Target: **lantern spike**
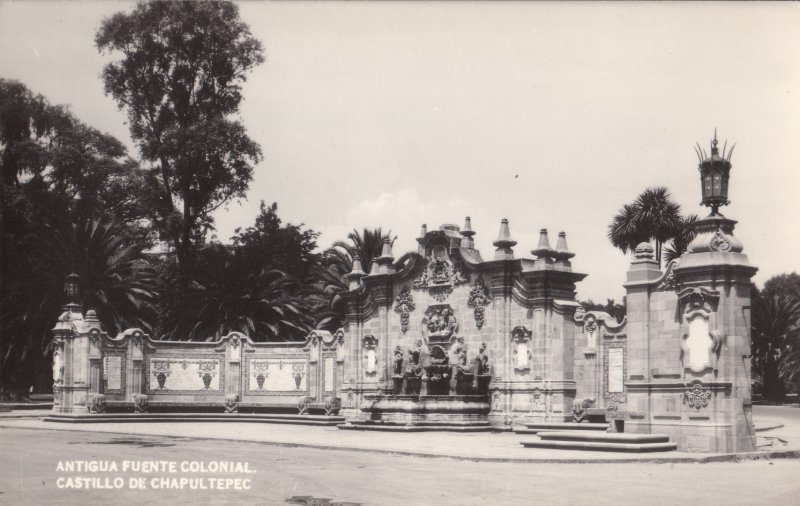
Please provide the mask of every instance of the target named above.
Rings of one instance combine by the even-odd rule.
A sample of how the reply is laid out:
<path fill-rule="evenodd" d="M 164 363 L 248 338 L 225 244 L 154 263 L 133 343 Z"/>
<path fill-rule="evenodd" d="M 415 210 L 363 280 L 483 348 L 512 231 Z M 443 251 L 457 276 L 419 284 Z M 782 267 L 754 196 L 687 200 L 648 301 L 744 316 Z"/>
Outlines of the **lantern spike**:
<path fill-rule="evenodd" d="M 693 148 L 698 158 L 699 162 L 703 163 L 702 162 L 702 157 L 700 152 L 696 146 L 693 146 Z"/>
<path fill-rule="evenodd" d="M 730 162 L 731 157 L 734 150 L 736 146 L 736 144 L 735 142 L 732 146 L 731 150 L 728 153 L 728 155 L 727 160 Z"/>
<path fill-rule="evenodd" d="M 722 154 L 722 158 L 725 158 L 726 153 L 727 139 L 726 139 L 723 146 Z"/>

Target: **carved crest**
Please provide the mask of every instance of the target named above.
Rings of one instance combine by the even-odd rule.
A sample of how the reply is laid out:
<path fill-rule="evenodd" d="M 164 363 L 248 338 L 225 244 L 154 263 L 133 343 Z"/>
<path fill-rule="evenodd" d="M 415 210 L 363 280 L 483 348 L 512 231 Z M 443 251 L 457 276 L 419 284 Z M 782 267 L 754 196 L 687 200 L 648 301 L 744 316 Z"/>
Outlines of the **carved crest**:
<path fill-rule="evenodd" d="M 394 311 L 400 314 L 401 324 L 401 329 L 403 333 L 406 333 L 408 329 L 409 319 L 409 315 L 415 308 L 413 297 L 409 290 L 405 289 L 396 297 Z"/>
<path fill-rule="evenodd" d="M 485 321 L 485 307 L 491 303 L 487 289 L 481 277 L 479 278 L 475 285 L 471 290 L 467 301 L 469 307 L 473 308 L 476 327 L 481 329 Z"/>
<path fill-rule="evenodd" d="M 464 273 L 461 263 L 457 261 L 452 262 L 445 256 L 435 256 L 427 261 L 423 269 L 412 283 L 415 288 L 422 289 L 427 288 L 432 297 L 439 302 L 443 302 L 449 294 L 453 292 L 453 287 L 468 282 L 467 276 Z"/>
<path fill-rule="evenodd" d="M 705 388 L 697 382 L 692 388 L 687 390 L 685 394 L 688 405 L 697 409 L 707 406 L 711 395 L 711 391 Z"/>
<path fill-rule="evenodd" d="M 730 242 L 722 231 L 718 229 L 715 233 L 713 237 L 710 242 L 710 247 L 711 251 L 718 251 L 725 252 L 730 251 L 732 246 Z"/>

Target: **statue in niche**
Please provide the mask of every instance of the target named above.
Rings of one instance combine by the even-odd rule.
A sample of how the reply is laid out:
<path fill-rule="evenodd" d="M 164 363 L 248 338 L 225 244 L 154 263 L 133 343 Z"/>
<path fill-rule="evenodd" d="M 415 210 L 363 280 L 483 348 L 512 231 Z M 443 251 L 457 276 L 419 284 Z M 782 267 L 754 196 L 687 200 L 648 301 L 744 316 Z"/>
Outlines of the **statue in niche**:
<path fill-rule="evenodd" d="M 454 364 L 457 370 L 463 372 L 468 372 L 467 361 L 467 354 L 466 349 L 463 338 L 458 338 L 458 343 L 455 347 L 453 352 Z"/>
<path fill-rule="evenodd" d="M 473 375 L 472 380 L 472 390 L 477 393 L 482 394 L 488 386 L 487 376 L 489 375 L 489 371 L 488 354 L 485 352 L 487 347 L 485 342 L 482 342 L 478 352 L 472 361 L 470 371 Z"/>
<path fill-rule="evenodd" d="M 422 374 L 421 361 L 422 345 L 422 341 L 418 339 L 416 342 L 414 347 L 408 349 L 408 364 L 405 369 L 404 380 L 405 378 L 405 394 L 414 395 L 418 395 L 420 391 L 420 382 Z"/>
<path fill-rule="evenodd" d="M 585 327 L 586 337 L 586 345 L 588 349 L 592 349 L 596 348 L 597 339 L 596 338 L 597 325 L 595 319 L 592 317 L 588 317 L 586 321 Z"/>
<path fill-rule="evenodd" d="M 431 273 L 430 278 L 431 282 L 436 283 L 448 283 L 450 276 L 449 274 L 448 263 L 445 259 L 441 257 L 437 257 L 432 260 L 431 267 Z"/>
<path fill-rule="evenodd" d="M 416 370 L 420 365 L 421 356 L 422 348 L 422 340 L 418 339 L 416 340 L 414 348 L 409 348 L 409 369 Z"/>
<path fill-rule="evenodd" d="M 402 393 L 404 377 L 403 370 L 404 357 L 405 353 L 399 344 L 394 350 L 393 371 L 392 377 L 393 385 L 393 393 L 398 394 Z"/>
<path fill-rule="evenodd" d="M 477 374 L 489 374 L 489 360 L 488 355 L 486 351 L 487 346 L 485 342 L 482 342 L 477 355 L 474 360 Z"/>
<path fill-rule="evenodd" d="M 56 385 L 60 384 L 62 380 L 63 368 L 64 368 L 61 355 L 61 351 L 58 349 L 56 349 L 53 354 L 53 381 Z"/>
<path fill-rule="evenodd" d="M 401 346 L 397 345 L 394 354 L 394 359 L 393 374 L 398 376 L 403 374 L 404 353 Z"/>

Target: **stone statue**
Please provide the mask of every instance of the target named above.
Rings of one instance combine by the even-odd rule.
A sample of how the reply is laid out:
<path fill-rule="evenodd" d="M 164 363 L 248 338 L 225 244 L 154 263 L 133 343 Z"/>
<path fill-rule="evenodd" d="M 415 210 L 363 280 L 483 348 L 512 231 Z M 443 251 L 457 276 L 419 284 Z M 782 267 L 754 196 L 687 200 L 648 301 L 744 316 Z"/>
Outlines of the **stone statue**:
<path fill-rule="evenodd" d="M 486 351 L 487 346 L 485 342 L 482 342 L 475 360 L 477 363 L 477 373 L 482 375 L 489 374 L 489 360 L 488 355 Z"/>
<path fill-rule="evenodd" d="M 63 368 L 63 364 L 60 350 L 56 349 L 53 354 L 53 380 L 54 384 L 60 384 L 62 380 Z"/>
<path fill-rule="evenodd" d="M 394 360 L 393 375 L 402 375 L 403 373 L 404 353 L 401 346 L 397 345 L 394 354 Z"/>

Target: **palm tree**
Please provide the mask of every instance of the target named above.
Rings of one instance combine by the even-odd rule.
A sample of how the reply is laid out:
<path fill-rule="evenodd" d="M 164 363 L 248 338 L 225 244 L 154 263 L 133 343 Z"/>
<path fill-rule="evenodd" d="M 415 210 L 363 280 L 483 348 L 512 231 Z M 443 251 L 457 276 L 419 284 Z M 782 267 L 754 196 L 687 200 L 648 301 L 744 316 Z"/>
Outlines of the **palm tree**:
<path fill-rule="evenodd" d="M 374 259 L 380 256 L 383 245 L 387 239 L 393 244 L 397 237 L 391 237 L 391 232 L 384 233 L 380 227 L 372 230 L 364 228 L 361 234 L 355 229 L 346 237 L 349 242 L 343 241 L 336 241 L 333 246 L 325 253 L 332 256 L 335 262 L 340 263 L 342 268 L 346 268 L 346 273 L 351 271 L 353 258 L 357 255 L 360 257 L 364 271 L 369 274 Z"/>
<path fill-rule="evenodd" d="M 655 187 L 647 189 L 637 197 L 633 204 L 625 205 L 615 217 L 609 227 L 608 236 L 612 244 L 627 254 L 627 250 L 632 250 L 641 242 L 654 240 L 656 244 L 656 259 L 660 264 L 663 244 L 682 232 L 683 220 L 680 214 L 680 207 L 672 199 L 667 188 L 663 187 Z"/>
<path fill-rule="evenodd" d="M 391 237 L 391 232 L 384 233 L 380 227 L 372 230 L 366 228 L 360 233 L 355 229 L 348 234 L 347 241 L 336 241 L 323 255 L 320 262 L 312 274 L 314 280 L 313 285 L 316 291 L 316 298 L 314 298 L 314 312 L 317 316 L 317 328 L 332 330 L 340 328 L 344 321 L 344 309 L 338 294 L 348 289 L 348 283 L 345 276 L 352 271 L 353 261 L 356 255 L 360 258 L 364 272 L 369 273 L 374 259 L 381 255 L 383 245 L 387 239 L 393 244 L 397 237 Z"/>
<path fill-rule="evenodd" d="M 297 280 L 281 271 L 264 264 L 257 252 L 240 248 L 232 249 L 219 244 L 213 244 L 198 252 L 197 262 L 193 269 L 192 281 L 184 292 L 170 295 L 173 301 L 162 317 L 162 337 L 169 339 L 186 340 L 216 340 L 232 331 L 238 331 L 257 341 L 292 341 L 304 339 L 314 327 L 314 320 L 310 305 L 305 301 Z"/>
<path fill-rule="evenodd" d="M 765 396 L 774 400 L 782 400 L 785 394 L 784 379 L 795 381 L 800 373 L 798 369 L 798 356 L 800 349 L 797 345 L 800 320 L 800 300 L 784 294 L 772 294 L 763 292 L 754 299 L 752 311 L 752 341 L 754 370 L 762 375 Z"/>
<path fill-rule="evenodd" d="M 25 390 L 39 373 L 44 374 L 42 355 L 47 355 L 50 332 L 65 301 L 63 289 L 65 277 L 74 271 L 80 278 L 80 303 L 84 309 L 95 309 L 105 330 L 113 335 L 127 327 L 149 329 L 153 314 L 150 304 L 154 297 L 153 270 L 142 253 L 142 248 L 133 243 L 126 226 L 108 217 L 81 220 L 76 224 L 54 218 L 24 240 L 23 248 L 31 253 L 8 279 L 9 285 L 3 287 L 0 321 L 3 329 L 3 338 L 0 342 L 1 384 Z"/>
<path fill-rule="evenodd" d="M 687 250 L 689 245 L 694 238 L 695 234 L 693 226 L 699 220 L 698 215 L 691 214 L 683 219 L 682 229 L 680 233 L 673 238 L 670 244 L 664 247 L 663 253 L 665 264 L 682 256 Z"/>

